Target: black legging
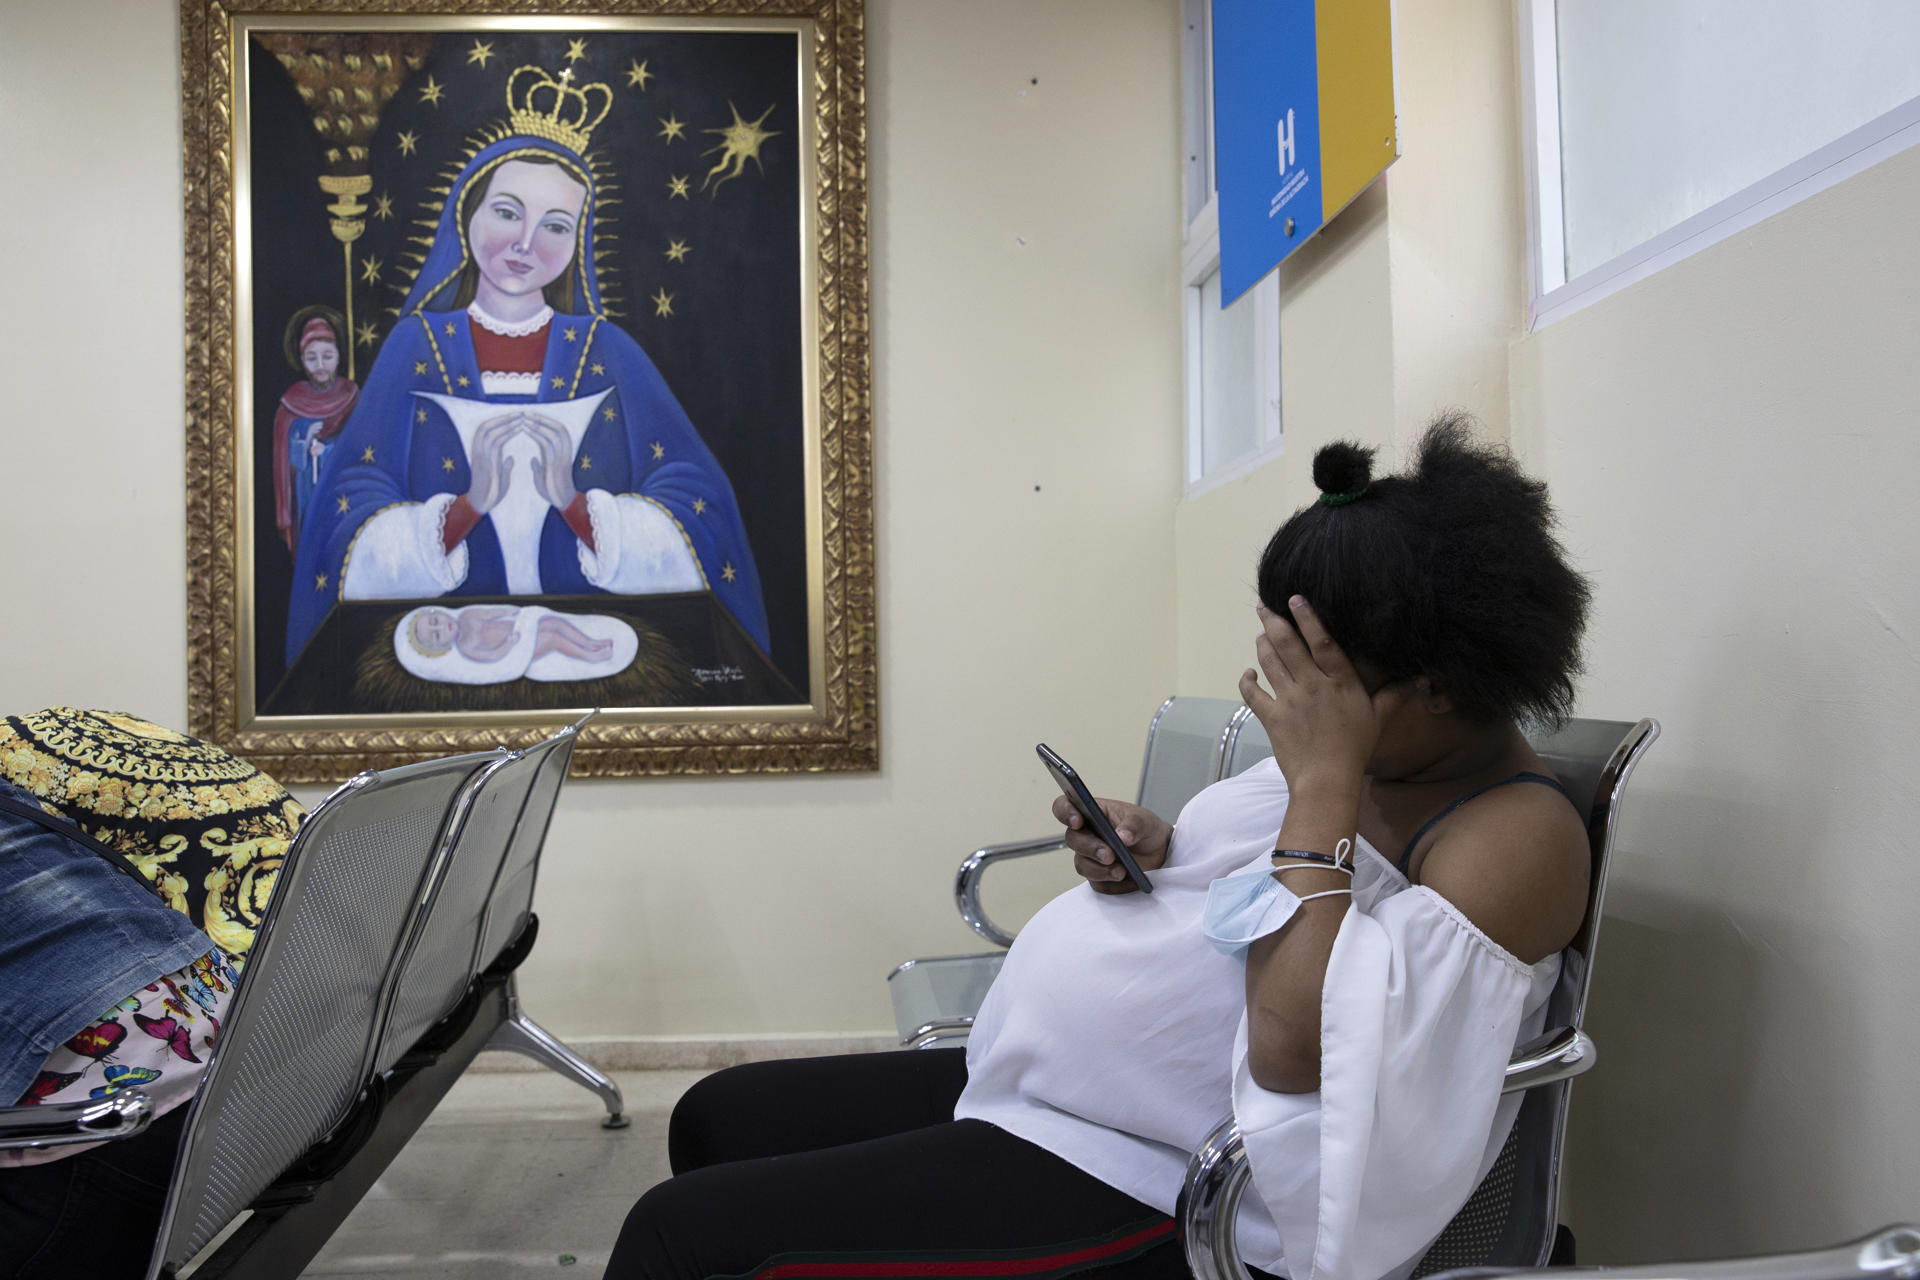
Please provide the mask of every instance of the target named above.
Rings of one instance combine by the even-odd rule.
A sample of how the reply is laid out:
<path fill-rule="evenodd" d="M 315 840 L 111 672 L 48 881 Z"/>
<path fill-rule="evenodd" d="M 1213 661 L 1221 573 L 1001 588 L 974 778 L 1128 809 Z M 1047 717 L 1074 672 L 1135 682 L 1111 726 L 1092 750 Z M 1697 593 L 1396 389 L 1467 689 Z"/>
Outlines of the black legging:
<path fill-rule="evenodd" d="M 82 1274 L 92 1280 L 125 1280 L 144 1276 L 160 1223 L 177 1148 L 190 1105 L 182 1103 L 135 1137 L 107 1142 L 56 1161 L 0 1170 L 0 1276 L 12 1280 L 57 1280 Z"/>
<path fill-rule="evenodd" d="M 1170 1218 L 1042 1149 L 982 1121 L 951 1119 L 967 1075 L 963 1050 L 923 1050 L 766 1062 L 732 1068 L 701 1080 L 677 1104 L 670 1123 L 669 1154 L 675 1177 L 651 1189 L 629 1212 L 606 1273 L 609 1280 L 706 1280 L 723 1277 L 887 1280 L 892 1277 L 1012 1277 L 1035 1280 L 1098 1269 L 1102 1280 L 1185 1280 L 1189 1273 Z"/>

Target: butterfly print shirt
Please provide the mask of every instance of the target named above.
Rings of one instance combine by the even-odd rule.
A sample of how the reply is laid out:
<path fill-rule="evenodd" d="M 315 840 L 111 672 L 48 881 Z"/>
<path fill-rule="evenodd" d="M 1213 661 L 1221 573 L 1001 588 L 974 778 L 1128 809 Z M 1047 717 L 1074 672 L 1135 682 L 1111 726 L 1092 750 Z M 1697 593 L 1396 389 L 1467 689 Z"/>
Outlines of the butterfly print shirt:
<path fill-rule="evenodd" d="M 190 1101 L 200 1081 L 238 980 L 226 955 L 217 949 L 121 1000 L 50 1055 L 27 1092 L 15 1101 L 25 1105 L 82 1101 L 137 1087 L 154 1102 L 156 1118 Z M 94 1144 L 0 1152 L 0 1169 L 43 1163 L 91 1149 Z"/>

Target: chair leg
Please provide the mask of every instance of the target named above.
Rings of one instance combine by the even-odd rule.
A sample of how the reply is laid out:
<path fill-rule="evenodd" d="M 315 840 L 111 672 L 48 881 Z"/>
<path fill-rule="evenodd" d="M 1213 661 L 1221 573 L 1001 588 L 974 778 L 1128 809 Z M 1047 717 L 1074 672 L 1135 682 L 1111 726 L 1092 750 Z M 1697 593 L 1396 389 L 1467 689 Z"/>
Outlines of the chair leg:
<path fill-rule="evenodd" d="M 597 1094 L 609 1113 L 601 1126 L 610 1129 L 626 1128 L 631 1122 L 624 1114 L 622 1093 L 612 1080 L 576 1054 L 562 1042 L 528 1018 L 520 1007 L 514 978 L 510 975 L 506 987 L 506 1018 L 493 1032 L 486 1045 L 487 1049 L 514 1052 L 528 1057 Z"/>

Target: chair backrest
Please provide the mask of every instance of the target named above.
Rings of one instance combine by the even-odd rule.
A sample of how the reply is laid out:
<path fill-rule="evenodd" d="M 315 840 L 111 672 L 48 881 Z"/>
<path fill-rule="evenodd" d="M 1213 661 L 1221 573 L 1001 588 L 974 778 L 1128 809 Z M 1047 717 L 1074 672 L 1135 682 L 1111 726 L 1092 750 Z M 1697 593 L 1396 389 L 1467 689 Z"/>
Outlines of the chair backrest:
<path fill-rule="evenodd" d="M 509 864 L 530 846 L 519 838 L 527 830 L 535 859 L 566 771 L 566 761 L 588 716 L 535 746 L 506 756 L 489 766 L 450 823 L 446 851 L 433 870 L 417 928 L 406 946 L 401 980 L 374 1064 L 375 1073 L 386 1072 L 436 1023 L 453 1011 L 492 956 L 482 957 L 490 909 L 509 881 Z M 517 863 L 509 894 L 517 901 L 520 887 L 531 888 Z M 556 774 L 548 767 L 555 754 L 562 757 Z"/>
<path fill-rule="evenodd" d="M 1557 1222 L 1558 1188 L 1570 1082 L 1564 1080 L 1531 1089 L 1495 1165 L 1413 1272 L 1415 1280 L 1438 1271 L 1471 1266 L 1540 1266 L 1550 1258 Z M 1657 722 L 1574 719 L 1555 731 L 1528 735 L 1536 752 L 1581 806 L 1587 820 L 1591 865 L 1588 906 L 1583 922 L 1566 952 L 1562 980 L 1548 1003 L 1547 1027 L 1581 1027 L 1593 970 L 1593 956 L 1608 870 L 1624 788 L 1640 757 L 1660 733 Z M 1229 724 L 1220 777 L 1232 776 L 1272 753 L 1262 726 L 1245 709 Z"/>
<path fill-rule="evenodd" d="M 528 752 L 514 752 L 489 764 L 456 806 L 439 854 L 427 876 L 413 930 L 402 945 L 399 980 L 372 1065 L 372 1075 L 387 1072 L 424 1032 L 456 1008 L 476 977 L 473 965 L 486 904 L 504 861 L 516 822 L 536 775 L 537 763 Z"/>
<path fill-rule="evenodd" d="M 1545 1266 L 1551 1255 L 1557 1226 L 1559 1185 L 1571 1081 L 1561 1080 L 1528 1091 L 1507 1142 L 1491 1171 L 1416 1267 L 1415 1278 L 1468 1266 Z M 1572 720 L 1554 733 L 1530 736 L 1536 751 L 1574 798 L 1590 798 L 1586 809 L 1592 866 L 1587 915 L 1565 955 L 1561 980 L 1548 1005 L 1547 1027 L 1581 1027 L 1593 971 L 1593 953 L 1603 905 L 1606 877 L 1625 786 L 1638 760 L 1660 733 L 1656 721 Z"/>
<path fill-rule="evenodd" d="M 381 1018 L 393 995 L 399 953 L 416 922 L 424 888 L 457 807 L 500 752 L 474 754 L 359 775 L 337 790 L 309 815 L 287 855 L 199 1091 L 191 1105 L 150 1268 L 149 1280 L 193 1257 L 265 1188 L 345 1119 L 367 1082 Z"/>
<path fill-rule="evenodd" d="M 1239 700 L 1191 697 L 1171 697 L 1161 704 L 1150 725 L 1137 802 L 1172 823 L 1187 801 L 1212 782 L 1224 776 L 1224 762 L 1231 743 L 1227 735 L 1238 714 L 1247 713 Z"/>
<path fill-rule="evenodd" d="M 474 958 L 474 972 L 485 971 L 518 936 L 530 917 L 542 848 L 579 734 L 595 713 L 591 712 L 535 748 L 528 749 L 529 758 L 538 754 L 525 803 L 515 825 L 495 884 L 489 896 L 478 936 L 478 949 Z"/>
<path fill-rule="evenodd" d="M 1272 757 L 1271 746 L 1263 727 L 1249 708 L 1238 704 L 1224 732 L 1218 779 L 1236 776 L 1254 764 Z"/>

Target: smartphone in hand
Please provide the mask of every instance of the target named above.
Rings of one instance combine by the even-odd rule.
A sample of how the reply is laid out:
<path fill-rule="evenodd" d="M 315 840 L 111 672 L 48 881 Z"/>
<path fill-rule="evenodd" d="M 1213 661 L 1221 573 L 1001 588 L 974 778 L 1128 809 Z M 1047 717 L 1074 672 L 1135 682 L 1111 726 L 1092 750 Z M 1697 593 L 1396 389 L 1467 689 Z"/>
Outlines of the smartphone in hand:
<path fill-rule="evenodd" d="M 1085 828 L 1111 849 L 1127 876 L 1141 892 L 1152 894 L 1154 888 L 1147 876 L 1135 860 L 1078 774 L 1066 761 L 1044 744 L 1037 744 L 1036 751 L 1061 790 L 1081 817 Z"/>

